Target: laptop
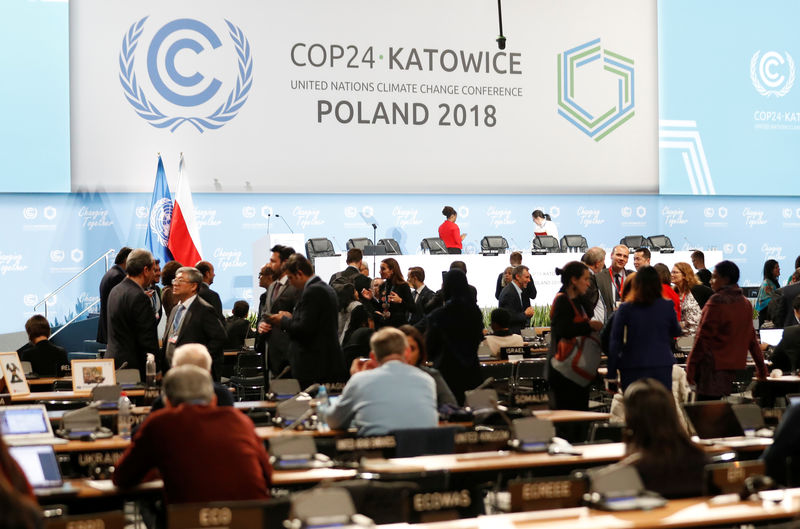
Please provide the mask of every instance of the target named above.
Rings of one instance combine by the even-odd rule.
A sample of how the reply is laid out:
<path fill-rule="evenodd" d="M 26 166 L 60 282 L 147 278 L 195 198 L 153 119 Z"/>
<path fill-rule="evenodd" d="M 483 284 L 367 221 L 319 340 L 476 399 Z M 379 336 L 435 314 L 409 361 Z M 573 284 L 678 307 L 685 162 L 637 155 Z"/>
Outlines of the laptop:
<path fill-rule="evenodd" d="M 0 431 L 6 444 L 10 446 L 63 444 L 69 441 L 55 437 L 44 404 L 31 404 L 33 405 L 0 406 Z"/>
<path fill-rule="evenodd" d="M 733 448 L 752 446 L 765 446 L 772 443 L 772 439 L 760 437 L 746 436 L 744 431 L 732 407 L 731 402 L 721 401 L 708 401 L 689 403 L 684 403 L 683 407 L 690 425 L 697 436 L 701 441 L 712 444 L 717 444 Z"/>
<path fill-rule="evenodd" d="M 49 445 L 37 445 L 33 446 L 9 446 L 9 452 L 23 471 L 28 481 L 34 489 L 37 496 L 71 493 L 77 493 L 77 489 L 68 484 L 64 484 L 53 447 Z"/>
<path fill-rule="evenodd" d="M 769 345 L 775 347 L 779 344 L 782 338 L 784 330 L 783 328 L 775 328 L 771 329 L 761 329 L 759 332 L 761 342 Z"/>

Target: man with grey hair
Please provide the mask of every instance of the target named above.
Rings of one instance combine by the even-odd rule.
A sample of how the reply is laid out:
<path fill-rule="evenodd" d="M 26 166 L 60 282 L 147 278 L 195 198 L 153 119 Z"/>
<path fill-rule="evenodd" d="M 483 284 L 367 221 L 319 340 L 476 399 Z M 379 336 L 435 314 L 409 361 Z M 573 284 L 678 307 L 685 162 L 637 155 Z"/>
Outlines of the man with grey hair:
<path fill-rule="evenodd" d="M 164 497 L 167 504 L 226 501 L 261 500 L 268 498 L 272 471 L 263 443 L 256 434 L 252 421 L 233 407 L 217 407 L 211 377 L 207 370 L 193 365 L 182 365 L 172 369 L 164 378 L 165 408 L 152 413 L 134 435 L 129 446 L 118 462 L 112 480 L 119 488 L 138 485 L 153 468 L 158 470 L 164 482 Z"/>
<path fill-rule="evenodd" d="M 396 430 L 414 428 L 435 428 L 438 424 L 436 388 L 433 378 L 421 370 L 406 363 L 405 354 L 409 347 L 405 335 L 398 329 L 386 327 L 374 333 L 370 340 L 371 351 L 369 361 L 354 360 L 351 372 L 355 372 L 346 385 L 340 398 L 327 415 L 328 424 L 334 429 L 344 429 L 354 426 L 358 427 L 358 436 L 383 435 Z"/>
<path fill-rule="evenodd" d="M 178 302 L 171 311 L 164 331 L 161 364 L 165 368 L 173 363 L 173 355 L 176 348 L 184 344 L 193 343 L 204 344 L 212 358 L 211 372 L 215 380 L 219 380 L 223 361 L 223 348 L 227 337 L 222 323 L 217 317 L 216 310 L 197 294 L 204 277 L 195 267 L 182 267 L 177 270 L 173 282 L 173 296 Z"/>
<path fill-rule="evenodd" d="M 605 260 L 606 254 L 605 250 L 599 247 L 590 247 L 582 257 L 582 261 L 589 268 L 591 275 L 591 283 L 589 288 L 586 293 L 580 298 L 587 312 L 593 314 L 594 319 L 605 323 L 614 309 L 614 303 L 610 276 L 605 266 Z"/>
<path fill-rule="evenodd" d="M 151 253 L 143 249 L 134 249 L 128 256 L 125 269 L 126 277 L 112 289 L 109 295 L 107 320 L 108 338 L 107 350 L 105 358 L 113 358 L 117 369 L 127 361 L 127 368 L 138 369 L 143 381 L 146 375 L 145 370 L 147 353 L 158 353 L 157 324 L 150 299 L 143 289 L 152 283 L 154 274 L 153 269 L 154 262 Z"/>
<path fill-rule="evenodd" d="M 171 367 L 173 368 L 184 365 L 193 365 L 202 368 L 210 373 L 212 368 L 212 359 L 207 348 L 203 344 L 195 343 L 187 343 L 176 348 L 173 354 Z M 214 381 L 213 389 L 217 399 L 217 406 L 233 406 L 234 402 L 230 388 Z M 151 413 L 164 407 L 163 395 L 157 398 L 151 405 Z"/>

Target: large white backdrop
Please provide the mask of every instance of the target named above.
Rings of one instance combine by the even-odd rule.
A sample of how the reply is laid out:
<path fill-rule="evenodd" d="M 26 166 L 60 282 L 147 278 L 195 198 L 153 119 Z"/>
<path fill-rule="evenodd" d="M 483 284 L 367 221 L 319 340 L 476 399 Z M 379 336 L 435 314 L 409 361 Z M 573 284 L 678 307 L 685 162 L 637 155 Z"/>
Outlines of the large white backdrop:
<path fill-rule="evenodd" d="M 185 153 L 190 161 L 194 191 L 483 193 L 658 192 L 656 0 L 506 0 L 503 4 L 507 50 L 497 50 L 497 4 L 490 0 L 327 1 L 199 0 L 73 0 L 70 6 L 71 157 L 73 190 L 139 192 L 152 190 L 152 160 L 155 152 Z"/>

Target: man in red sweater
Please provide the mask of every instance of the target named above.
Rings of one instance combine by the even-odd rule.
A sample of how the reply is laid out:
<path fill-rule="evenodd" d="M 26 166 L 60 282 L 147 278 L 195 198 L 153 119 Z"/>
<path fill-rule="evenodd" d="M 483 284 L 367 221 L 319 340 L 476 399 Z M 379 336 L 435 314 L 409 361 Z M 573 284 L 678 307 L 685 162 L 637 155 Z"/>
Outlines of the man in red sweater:
<path fill-rule="evenodd" d="M 165 400 L 167 407 L 152 413 L 133 436 L 132 442 L 119 461 L 113 477 L 114 484 L 120 487 L 132 486 L 142 482 L 152 469 L 158 470 L 164 482 L 164 496 L 167 503 L 194 503 L 259 499 L 268 499 L 272 471 L 263 442 L 257 437 L 252 421 L 233 407 L 217 407 L 210 373 L 194 365 L 184 365 L 170 369 L 164 380 Z"/>

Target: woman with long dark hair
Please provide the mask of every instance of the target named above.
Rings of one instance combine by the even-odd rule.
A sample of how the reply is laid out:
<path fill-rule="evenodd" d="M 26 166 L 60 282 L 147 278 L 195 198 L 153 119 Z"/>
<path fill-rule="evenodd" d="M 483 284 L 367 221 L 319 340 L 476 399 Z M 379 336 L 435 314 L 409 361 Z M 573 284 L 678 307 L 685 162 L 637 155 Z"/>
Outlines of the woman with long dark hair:
<path fill-rule="evenodd" d="M 588 336 L 594 331 L 599 331 L 603 326 L 602 322 L 590 319 L 577 297 L 585 294 L 591 284 L 590 271 L 584 263 L 573 261 L 566 264 L 563 269 L 556 268 L 556 274 L 561 276 L 562 287 L 553 302 L 551 310 L 551 346 L 547 357 L 546 376 L 550 386 L 549 405 L 551 409 L 588 410 L 589 385 L 582 386 L 567 378 L 549 364 L 557 351 L 559 341 L 563 338 L 574 338 L 580 336 Z"/>
<path fill-rule="evenodd" d="M 780 273 L 780 265 L 775 259 L 769 259 L 764 263 L 763 272 L 763 281 L 760 286 L 755 307 L 758 313 L 759 328 L 769 318 L 768 307 L 769 303 L 775 295 L 775 291 L 780 288 L 778 280 Z"/>
<path fill-rule="evenodd" d="M 434 380 L 436 384 L 437 400 L 437 407 L 444 405 L 448 405 L 457 406 L 457 400 L 439 371 L 426 365 L 428 360 L 423 337 L 419 330 L 415 327 L 411 325 L 405 324 L 398 328 L 406 335 L 409 347 L 409 351 L 406 355 L 406 362 L 410 365 L 417 367 L 431 376 Z"/>
<path fill-rule="evenodd" d="M 426 348 L 433 367 L 440 371 L 459 403 L 463 404 L 465 391 L 475 388 L 481 381 L 480 368 L 477 353 L 478 347 L 483 338 L 483 318 L 467 282 L 466 276 L 460 269 L 452 269 L 444 275 L 442 290 L 445 301 L 444 306 L 436 309 L 428 315 L 428 329 L 426 335 Z"/>
<path fill-rule="evenodd" d="M 662 298 L 662 284 L 658 273 L 652 266 L 643 266 L 638 270 L 634 279 L 631 299 L 622 304 L 615 314 L 610 337 L 607 378 L 616 379 L 618 369 L 623 390 L 636 380 L 649 377 L 660 381 L 666 389 L 671 390 L 674 359 L 672 351 L 672 340 L 682 333 L 671 301 Z"/>
<path fill-rule="evenodd" d="M 441 213 L 447 218 L 440 226 L 438 230 L 439 238 L 442 239 L 449 254 L 462 254 L 462 242 L 467 234 L 461 234 L 458 225 L 456 224 L 457 214 L 456 210 L 450 206 L 445 206 Z"/>
<path fill-rule="evenodd" d="M 362 296 L 372 300 L 373 309 L 376 313 L 376 328 L 387 326 L 398 327 L 408 322 L 408 315 L 416 309 L 410 287 L 405 280 L 401 269 L 397 261 L 393 258 L 386 258 L 381 261 L 380 268 L 380 275 L 383 280 L 376 295 L 369 291 L 362 291 Z"/>
<path fill-rule="evenodd" d="M 626 425 L 624 436 L 628 457 L 619 464 L 633 464 L 638 471 L 646 489 L 657 492 L 668 498 L 699 496 L 703 494 L 703 475 L 706 457 L 702 449 L 693 443 L 679 420 L 673 396 L 660 381 L 645 378 L 632 383 L 625 391 L 624 398 Z"/>

